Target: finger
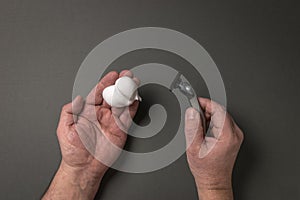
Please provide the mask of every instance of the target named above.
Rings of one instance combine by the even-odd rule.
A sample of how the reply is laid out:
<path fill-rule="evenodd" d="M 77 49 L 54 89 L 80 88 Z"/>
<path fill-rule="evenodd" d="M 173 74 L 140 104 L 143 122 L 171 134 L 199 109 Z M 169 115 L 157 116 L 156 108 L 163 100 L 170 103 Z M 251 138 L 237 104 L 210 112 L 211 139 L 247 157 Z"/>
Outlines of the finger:
<path fill-rule="evenodd" d="M 102 93 L 105 88 L 111 85 L 113 85 L 119 76 L 117 72 L 115 71 L 111 71 L 103 77 L 100 81 L 91 91 L 88 95 L 86 99 L 86 103 L 89 104 L 93 105 L 97 105 L 101 104 L 103 99 L 102 97 Z"/>
<path fill-rule="evenodd" d="M 134 77 L 133 73 L 131 71 L 127 70 L 123 70 L 120 74 L 120 77 L 127 76 L 133 79 L 135 83 L 139 86 L 140 84 L 140 80 L 136 77 Z"/>
<path fill-rule="evenodd" d="M 202 124 L 199 112 L 195 110 L 195 109 L 191 107 L 186 110 L 185 117 L 185 131 L 186 141 L 187 151 L 196 155 L 197 154 L 199 153 L 200 147 L 204 139 L 204 133 Z"/>
<path fill-rule="evenodd" d="M 128 76 L 128 77 L 133 78 L 133 73 L 131 71 L 127 70 L 123 70 L 122 72 L 121 70 L 119 77 Z"/>
<path fill-rule="evenodd" d="M 102 128 L 108 127 L 112 124 L 110 124 L 111 114 L 111 110 L 107 108 L 101 106 L 101 107 L 102 108 L 98 109 L 97 114 L 97 119 L 99 123 L 99 125 L 100 123 L 102 127 L 103 126 Z"/>
<path fill-rule="evenodd" d="M 122 113 L 124 111 L 125 107 L 117 108 L 119 107 L 111 107 L 112 114 L 114 114 L 114 116 L 119 117 Z"/>
<path fill-rule="evenodd" d="M 200 98 L 202 97 L 198 98 L 199 100 L 200 105 L 203 110 L 205 111 L 205 115 L 210 118 L 214 113 L 215 112 L 215 108 L 213 108 L 217 106 L 216 103 L 214 105 L 214 101 L 213 103 L 210 99 L 204 98 Z"/>
<path fill-rule="evenodd" d="M 102 107 L 104 107 L 110 109 L 111 108 L 111 104 L 110 106 L 104 99 L 102 102 Z"/>
<path fill-rule="evenodd" d="M 199 158 L 202 158 L 209 154 L 214 148 L 217 143 L 218 143 L 218 139 L 217 139 L 213 137 L 207 137 L 207 135 L 201 145 L 199 153 Z"/>
<path fill-rule="evenodd" d="M 111 109 L 114 119 L 117 125 L 123 132 L 127 132 L 128 128 L 130 127 L 132 123 L 132 119 L 133 119 L 137 111 L 137 110 L 139 103 L 138 101 L 134 101 L 134 103 L 128 107 L 117 108 L 113 107 Z"/>
<path fill-rule="evenodd" d="M 138 87 L 140 85 L 140 81 L 137 77 L 133 77 L 134 82 L 137 84 Z"/>
<path fill-rule="evenodd" d="M 77 117 L 75 116 L 78 115 L 81 111 L 83 107 L 84 103 L 84 102 L 83 98 L 81 96 L 77 96 L 71 103 L 65 105 L 62 109 L 61 115 L 60 118 L 60 124 L 62 124 L 68 126 L 72 125 L 75 121 L 76 122 Z"/>
<path fill-rule="evenodd" d="M 209 99 L 203 98 L 199 98 L 200 105 L 205 112 L 206 116 L 210 117 L 210 128 L 209 130 L 215 138 L 219 138 L 222 135 L 226 136 L 227 135 L 232 132 L 232 127 L 233 123 L 230 116 L 229 115 L 226 111 L 224 107 L 213 101 Z"/>
<path fill-rule="evenodd" d="M 139 103 L 139 101 L 134 101 L 134 103 L 128 107 L 127 106 L 119 116 L 119 120 L 122 124 L 125 129 L 128 129 L 132 123 L 132 119 L 133 119 L 137 111 Z"/>

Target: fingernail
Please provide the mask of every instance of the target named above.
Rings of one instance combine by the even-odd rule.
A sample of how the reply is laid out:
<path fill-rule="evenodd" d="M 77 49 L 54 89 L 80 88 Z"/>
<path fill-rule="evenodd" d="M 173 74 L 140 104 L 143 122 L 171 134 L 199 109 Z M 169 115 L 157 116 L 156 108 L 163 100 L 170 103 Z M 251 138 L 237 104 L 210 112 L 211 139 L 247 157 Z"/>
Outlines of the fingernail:
<path fill-rule="evenodd" d="M 197 113 L 196 112 L 193 108 L 189 108 L 187 111 L 187 118 L 191 120 L 194 119 L 195 119 Z"/>

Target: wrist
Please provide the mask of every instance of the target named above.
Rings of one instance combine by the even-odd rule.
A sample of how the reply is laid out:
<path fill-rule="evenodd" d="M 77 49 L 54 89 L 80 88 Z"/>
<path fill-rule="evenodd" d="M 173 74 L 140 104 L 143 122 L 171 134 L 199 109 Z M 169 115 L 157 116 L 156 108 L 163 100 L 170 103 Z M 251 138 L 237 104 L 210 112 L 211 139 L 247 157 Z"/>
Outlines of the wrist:
<path fill-rule="evenodd" d="M 233 200 L 233 193 L 232 188 L 222 188 L 216 189 L 218 188 L 213 189 L 209 189 L 199 188 L 197 190 L 199 199 L 212 200 Z"/>
<path fill-rule="evenodd" d="M 216 200 L 233 200 L 233 193 L 232 189 L 231 178 L 225 179 L 209 179 L 201 178 L 203 179 L 195 178 L 199 199 Z"/>
<path fill-rule="evenodd" d="M 101 181 L 104 174 L 95 176 L 96 175 L 92 174 L 87 170 L 82 169 L 78 168 L 73 168 L 69 166 L 62 162 L 57 171 L 46 193 L 42 199 L 93 199 L 97 192 Z"/>
<path fill-rule="evenodd" d="M 89 182 L 93 183 L 101 181 L 106 171 L 107 170 L 103 171 L 99 170 L 100 171 L 95 172 L 86 167 L 74 167 L 70 166 L 63 161 L 62 161 L 58 169 L 58 170 L 69 177 L 70 181 L 74 182 L 74 184 L 79 184 L 83 185 Z"/>
<path fill-rule="evenodd" d="M 232 187 L 232 174 L 233 173 L 224 171 L 218 170 L 211 171 L 203 170 L 204 171 L 191 170 L 193 176 L 198 189 L 231 189 Z"/>

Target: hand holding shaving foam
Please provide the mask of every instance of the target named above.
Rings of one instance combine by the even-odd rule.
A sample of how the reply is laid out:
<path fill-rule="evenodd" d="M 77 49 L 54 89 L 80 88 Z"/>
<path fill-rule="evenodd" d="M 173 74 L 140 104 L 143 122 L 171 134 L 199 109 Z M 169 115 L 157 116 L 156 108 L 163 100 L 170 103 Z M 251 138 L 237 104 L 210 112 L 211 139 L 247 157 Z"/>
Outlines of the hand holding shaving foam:
<path fill-rule="evenodd" d="M 114 72 L 110 72 L 103 77 L 98 84 L 94 87 L 85 100 L 79 96 L 72 102 L 63 106 L 59 123 L 57 130 L 57 134 L 60 146 L 62 157 L 61 163 L 57 172 L 43 198 L 44 199 L 94 199 L 100 183 L 105 173 L 118 157 L 126 141 L 127 137 L 126 131 L 130 126 L 133 118 L 137 110 L 139 102 L 134 100 L 137 95 L 136 91 L 139 81 L 130 71 L 125 70 L 120 73 Z M 123 85 L 128 90 L 122 98 L 115 101 L 107 101 L 113 105 L 124 106 L 121 108 L 115 108 L 110 106 L 103 98 L 102 93 L 105 88 L 109 88 L 118 81 L 118 90 L 124 92 Z M 125 86 L 128 83 L 130 87 Z M 116 94 L 121 95 L 121 93 Z"/>

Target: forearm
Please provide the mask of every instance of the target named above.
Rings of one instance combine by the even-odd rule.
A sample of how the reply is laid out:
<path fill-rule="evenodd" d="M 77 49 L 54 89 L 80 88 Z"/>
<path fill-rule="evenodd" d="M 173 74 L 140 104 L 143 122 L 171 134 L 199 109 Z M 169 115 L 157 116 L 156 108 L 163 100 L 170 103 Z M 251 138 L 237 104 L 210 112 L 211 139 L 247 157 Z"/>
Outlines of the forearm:
<path fill-rule="evenodd" d="M 82 200 L 90 200 L 94 198 L 98 189 L 103 176 L 95 177 L 91 177 L 83 171 L 77 171 L 75 172 L 65 169 L 63 165 L 60 166 L 49 187 L 42 199 L 45 200 L 75 199 Z"/>

